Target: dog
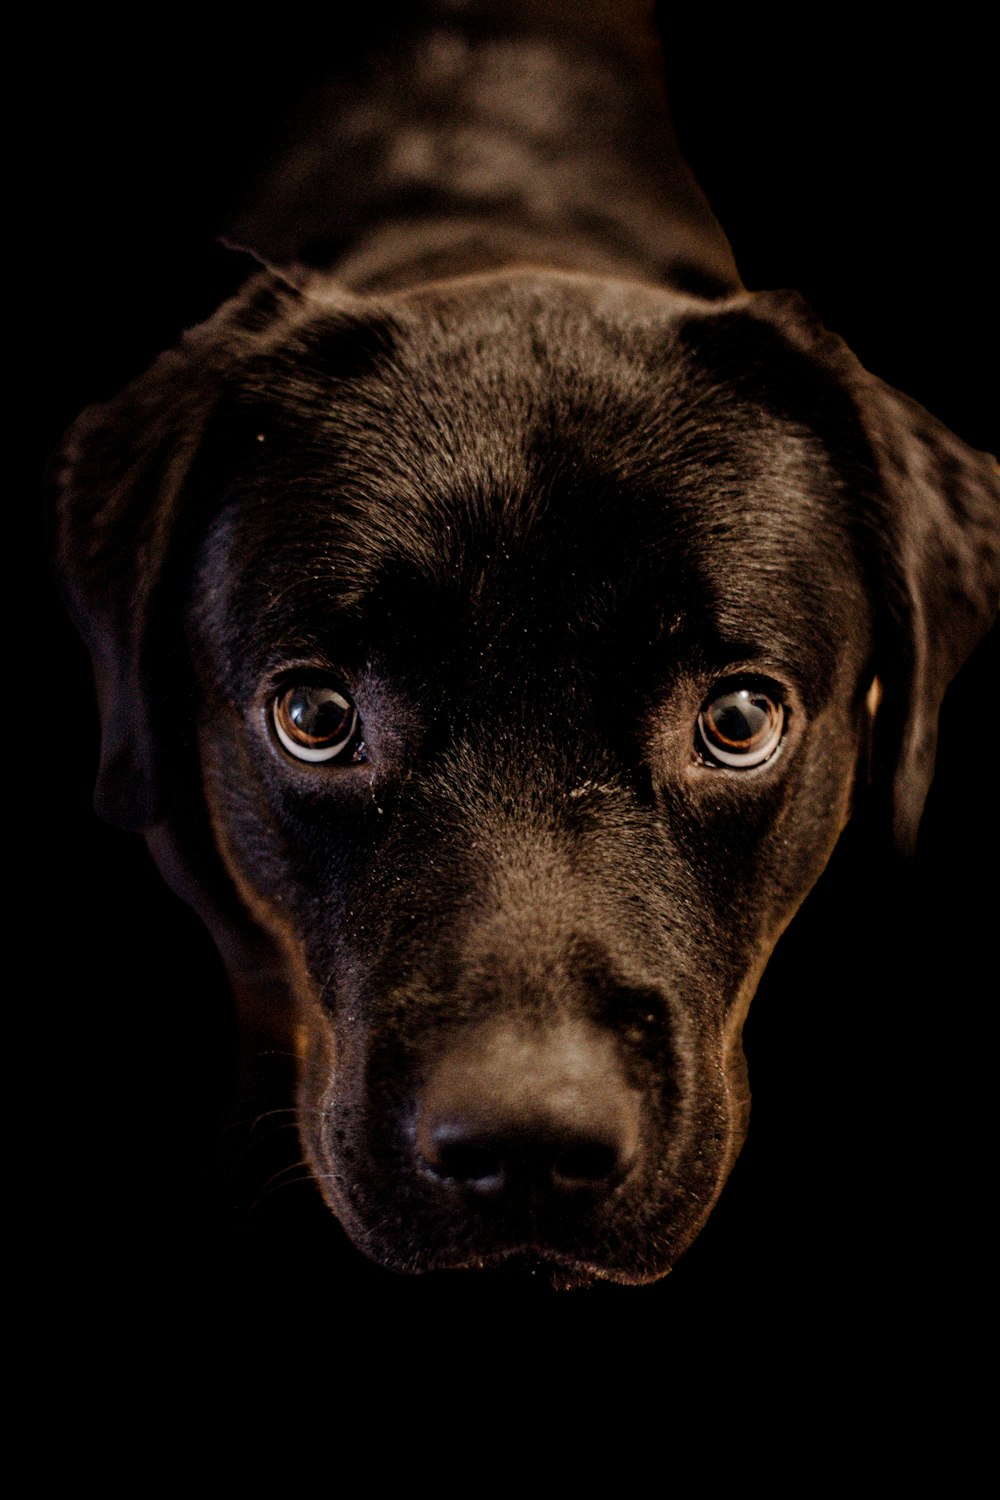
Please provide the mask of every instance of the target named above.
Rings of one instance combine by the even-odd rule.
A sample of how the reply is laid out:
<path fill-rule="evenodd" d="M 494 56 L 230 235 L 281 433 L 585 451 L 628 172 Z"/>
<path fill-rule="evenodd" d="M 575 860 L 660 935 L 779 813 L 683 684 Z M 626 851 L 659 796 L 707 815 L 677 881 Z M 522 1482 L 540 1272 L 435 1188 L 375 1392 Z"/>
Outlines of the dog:
<path fill-rule="evenodd" d="M 66 439 L 58 475 L 59 568 L 73 615 L 93 654 L 104 730 L 97 808 L 111 823 L 142 830 L 166 878 L 205 919 L 227 963 L 250 1041 L 287 1037 L 299 1054 L 298 1115 L 303 1148 L 321 1193 L 358 1249 L 391 1270 L 539 1267 L 560 1284 L 652 1282 L 666 1273 L 703 1228 L 742 1146 L 749 1110 L 741 1027 L 767 961 L 862 802 L 876 836 L 912 853 L 932 772 L 943 691 L 993 621 L 1000 567 L 997 466 L 862 368 L 795 295 L 746 293 L 725 240 L 676 148 L 640 17 L 615 7 L 539 5 L 415 6 L 373 67 L 324 97 L 230 234 L 268 267 L 117 399 L 83 414 Z"/>

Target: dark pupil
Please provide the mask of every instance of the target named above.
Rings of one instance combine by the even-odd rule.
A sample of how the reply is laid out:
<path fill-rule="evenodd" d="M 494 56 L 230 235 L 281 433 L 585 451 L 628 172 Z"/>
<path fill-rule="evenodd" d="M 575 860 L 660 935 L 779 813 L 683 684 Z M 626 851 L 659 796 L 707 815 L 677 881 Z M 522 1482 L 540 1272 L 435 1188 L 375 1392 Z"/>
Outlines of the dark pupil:
<path fill-rule="evenodd" d="M 303 687 L 292 692 L 287 703 L 288 716 L 303 737 L 315 741 L 334 741 L 343 736 L 349 726 L 352 711 L 332 689 L 321 687 Z"/>
<path fill-rule="evenodd" d="M 744 693 L 723 696 L 712 705 L 707 718 L 713 736 L 726 745 L 737 749 L 750 747 L 769 728 L 771 720 L 769 699 L 761 696 L 753 697 Z"/>

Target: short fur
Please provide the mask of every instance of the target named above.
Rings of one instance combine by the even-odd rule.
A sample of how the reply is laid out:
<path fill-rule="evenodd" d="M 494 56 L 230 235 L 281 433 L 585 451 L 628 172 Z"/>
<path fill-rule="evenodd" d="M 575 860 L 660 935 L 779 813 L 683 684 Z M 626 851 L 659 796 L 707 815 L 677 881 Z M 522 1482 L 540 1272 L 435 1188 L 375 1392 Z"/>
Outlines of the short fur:
<path fill-rule="evenodd" d="M 943 691 L 994 618 L 1000 569 L 997 466 L 866 372 L 794 294 L 748 294 L 673 141 L 644 44 L 588 6 L 567 38 L 558 6 L 435 5 L 321 114 L 320 144 L 299 141 L 238 231 L 271 265 L 116 400 L 82 415 L 66 441 L 59 486 L 60 566 L 72 611 L 94 654 L 105 727 L 97 808 L 113 822 L 144 830 L 167 877 L 206 918 L 225 956 L 250 1029 L 294 1036 L 300 1049 L 299 1119 L 304 1148 L 324 1196 L 358 1247 L 385 1266 L 413 1271 L 527 1260 L 566 1280 L 650 1281 L 666 1272 L 704 1224 L 744 1139 L 749 1101 L 740 1037 L 748 1005 L 777 940 L 822 871 L 870 774 L 883 837 L 912 852 L 932 770 Z M 291 760 L 268 727 L 276 685 L 296 671 L 335 677 L 359 707 L 366 758 L 321 769 Z M 751 772 L 709 765 L 696 749 L 697 714 L 720 681 L 778 683 L 788 715 L 780 752 Z M 445 1170 L 445 1139 L 457 1119 L 464 1144 L 502 1162 L 493 1174 Z M 554 1165 L 578 1147 L 587 1161 L 567 1185 Z M 592 1166 L 610 1139 L 614 1169 Z"/>

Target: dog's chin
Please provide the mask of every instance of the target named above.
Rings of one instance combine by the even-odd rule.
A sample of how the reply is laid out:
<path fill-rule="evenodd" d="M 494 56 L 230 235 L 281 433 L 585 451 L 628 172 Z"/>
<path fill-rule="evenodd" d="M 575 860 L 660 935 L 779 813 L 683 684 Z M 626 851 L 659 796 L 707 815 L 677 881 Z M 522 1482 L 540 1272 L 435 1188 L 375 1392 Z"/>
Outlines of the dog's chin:
<path fill-rule="evenodd" d="M 669 1274 L 673 1263 L 643 1268 L 601 1263 L 554 1251 L 549 1247 L 527 1243 L 486 1254 L 456 1257 L 443 1252 L 398 1256 L 392 1254 L 373 1257 L 371 1247 L 355 1239 L 356 1246 L 387 1270 L 412 1275 L 443 1274 L 517 1288 L 530 1286 L 546 1288 L 558 1292 L 588 1289 L 599 1283 L 635 1286 L 654 1283 Z"/>
<path fill-rule="evenodd" d="M 455 1273 L 473 1274 L 480 1278 L 514 1286 L 537 1285 L 556 1291 L 585 1290 L 600 1282 L 627 1285 L 640 1285 L 654 1282 L 669 1274 L 672 1267 L 668 1265 L 653 1271 L 641 1272 L 619 1267 L 611 1267 L 554 1253 L 542 1247 L 526 1245 L 518 1249 L 502 1252 L 465 1262 L 454 1262 L 434 1269 Z"/>
<path fill-rule="evenodd" d="M 554 1291 L 580 1290 L 588 1288 L 599 1282 L 627 1285 L 650 1284 L 668 1275 L 673 1266 L 666 1265 L 654 1270 L 641 1271 L 615 1266 L 608 1266 L 548 1253 L 535 1247 L 526 1248 L 482 1261 L 474 1269 L 518 1284 L 533 1281 L 549 1286 Z"/>

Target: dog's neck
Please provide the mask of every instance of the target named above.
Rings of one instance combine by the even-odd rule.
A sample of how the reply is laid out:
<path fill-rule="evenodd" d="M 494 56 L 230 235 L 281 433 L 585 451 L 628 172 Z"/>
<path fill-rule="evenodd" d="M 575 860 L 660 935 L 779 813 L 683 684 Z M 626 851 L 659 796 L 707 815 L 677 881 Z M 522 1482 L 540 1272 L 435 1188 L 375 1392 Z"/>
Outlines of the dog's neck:
<path fill-rule="evenodd" d="M 276 266 L 334 269 L 346 285 L 360 292 L 393 290 L 446 276 L 531 264 L 654 280 L 700 295 L 722 296 L 741 286 L 729 246 L 680 153 L 667 106 L 646 4 L 559 3 L 499 4 L 489 0 L 439 0 L 407 7 L 405 28 L 382 26 L 376 46 L 361 44 L 367 59 L 364 83 L 332 81 L 303 111 L 298 124 L 227 236 Z"/>

